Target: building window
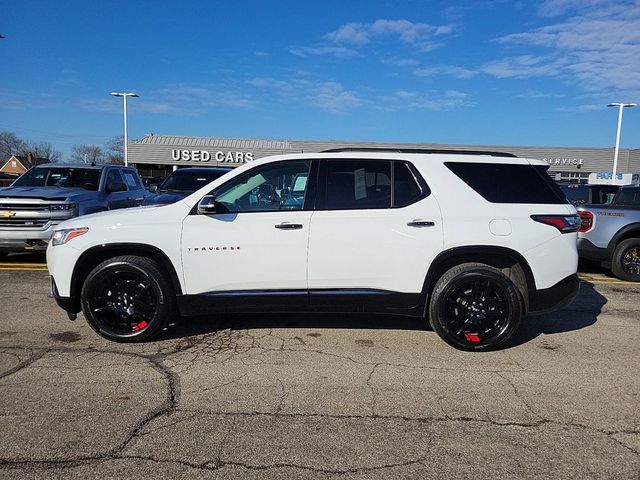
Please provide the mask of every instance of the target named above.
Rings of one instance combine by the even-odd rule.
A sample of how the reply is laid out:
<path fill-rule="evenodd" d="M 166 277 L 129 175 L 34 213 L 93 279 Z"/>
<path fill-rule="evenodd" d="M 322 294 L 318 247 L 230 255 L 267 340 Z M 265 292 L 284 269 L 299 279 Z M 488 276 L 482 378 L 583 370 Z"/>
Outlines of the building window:
<path fill-rule="evenodd" d="M 589 176 L 589 172 L 550 172 L 550 174 L 555 181 L 559 181 L 573 183 L 588 183 Z"/>

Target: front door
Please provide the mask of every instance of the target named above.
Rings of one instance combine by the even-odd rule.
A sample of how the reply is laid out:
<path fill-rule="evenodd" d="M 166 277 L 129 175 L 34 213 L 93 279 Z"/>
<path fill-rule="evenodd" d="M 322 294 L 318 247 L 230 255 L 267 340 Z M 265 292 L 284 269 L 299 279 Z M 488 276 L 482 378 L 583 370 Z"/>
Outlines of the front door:
<path fill-rule="evenodd" d="M 351 294 L 365 298 L 369 295 L 379 295 L 387 293 L 420 294 L 430 262 L 442 250 L 443 234 L 440 208 L 418 171 L 409 162 L 372 159 L 366 160 L 325 160 L 320 170 L 317 209 L 312 218 L 308 265 L 311 302 L 323 303 L 323 295 L 339 295 L 344 298 Z"/>
<path fill-rule="evenodd" d="M 108 209 L 112 210 L 130 207 L 130 195 L 127 189 L 120 191 L 109 191 L 109 186 L 118 185 L 126 185 L 119 170 L 115 168 L 109 169 L 105 183 L 105 189 L 107 196 Z"/>
<path fill-rule="evenodd" d="M 309 195 L 306 181 L 311 170 L 312 161 L 280 161 L 256 167 L 231 179 L 211 193 L 215 199 L 215 213 L 205 214 L 193 212 L 183 222 L 182 255 L 187 294 L 224 294 L 228 296 L 236 294 L 245 300 L 252 295 L 268 295 L 274 297 L 298 293 L 300 301 L 307 302 L 307 252 L 311 211 L 307 206 Z"/>

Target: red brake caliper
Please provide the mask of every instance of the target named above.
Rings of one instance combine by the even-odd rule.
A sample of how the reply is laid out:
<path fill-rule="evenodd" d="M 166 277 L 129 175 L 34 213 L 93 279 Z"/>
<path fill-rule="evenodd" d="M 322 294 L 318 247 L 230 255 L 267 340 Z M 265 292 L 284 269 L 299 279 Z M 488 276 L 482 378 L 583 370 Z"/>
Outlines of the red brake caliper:
<path fill-rule="evenodd" d="M 132 328 L 134 332 L 140 331 L 148 325 L 148 322 L 144 320 L 134 325 L 133 326 Z"/>
<path fill-rule="evenodd" d="M 479 343 L 480 341 L 480 337 L 475 333 L 465 333 L 464 335 L 466 340 L 469 342 L 475 343 Z"/>

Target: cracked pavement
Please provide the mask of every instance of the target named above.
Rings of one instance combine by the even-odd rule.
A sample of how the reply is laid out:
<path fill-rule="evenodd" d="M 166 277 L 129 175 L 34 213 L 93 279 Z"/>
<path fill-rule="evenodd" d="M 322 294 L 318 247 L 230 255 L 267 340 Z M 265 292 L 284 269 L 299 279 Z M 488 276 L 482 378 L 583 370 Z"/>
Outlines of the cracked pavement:
<path fill-rule="evenodd" d="M 463 353 L 446 346 L 421 320 L 385 316 L 259 315 L 188 319 L 171 326 L 158 341 L 134 345 L 113 344 L 96 336 L 81 317 L 71 323 L 50 297 L 46 272 L 0 272 L 2 295 L 0 317 L 0 478 L 26 479 L 99 477 L 104 478 L 326 479 L 451 478 L 640 478 L 640 303 L 640 286 L 583 283 L 580 295 L 572 306 L 551 314 L 525 318 L 523 328 L 509 347 L 497 352 Z"/>

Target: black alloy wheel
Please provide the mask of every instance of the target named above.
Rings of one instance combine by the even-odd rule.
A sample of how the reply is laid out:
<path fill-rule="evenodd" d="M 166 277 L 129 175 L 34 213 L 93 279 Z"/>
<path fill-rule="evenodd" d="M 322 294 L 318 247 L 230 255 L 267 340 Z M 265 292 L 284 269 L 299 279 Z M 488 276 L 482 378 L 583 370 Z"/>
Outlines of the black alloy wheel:
<path fill-rule="evenodd" d="M 636 238 L 631 238 L 623 241 L 617 246 L 614 252 L 612 262 L 612 270 L 615 276 L 624 280 L 636 282 L 640 282 L 640 239 Z"/>
<path fill-rule="evenodd" d="M 483 264 L 473 264 L 469 263 L 453 267 L 440 278 L 433 291 L 429 312 L 430 322 L 433 328 L 448 344 L 463 350 L 483 350 L 495 348 L 508 340 L 518 329 L 522 313 L 522 309 L 519 291 L 512 281 L 496 268 Z"/>
<path fill-rule="evenodd" d="M 163 272 L 155 262 L 145 257 L 131 256 L 123 256 L 107 260 L 94 268 L 87 278 L 82 291 L 82 308 L 90 326 L 102 336 L 111 340 L 126 342 L 137 341 L 150 338 L 160 331 L 175 314 L 175 299 L 173 291 Z"/>

